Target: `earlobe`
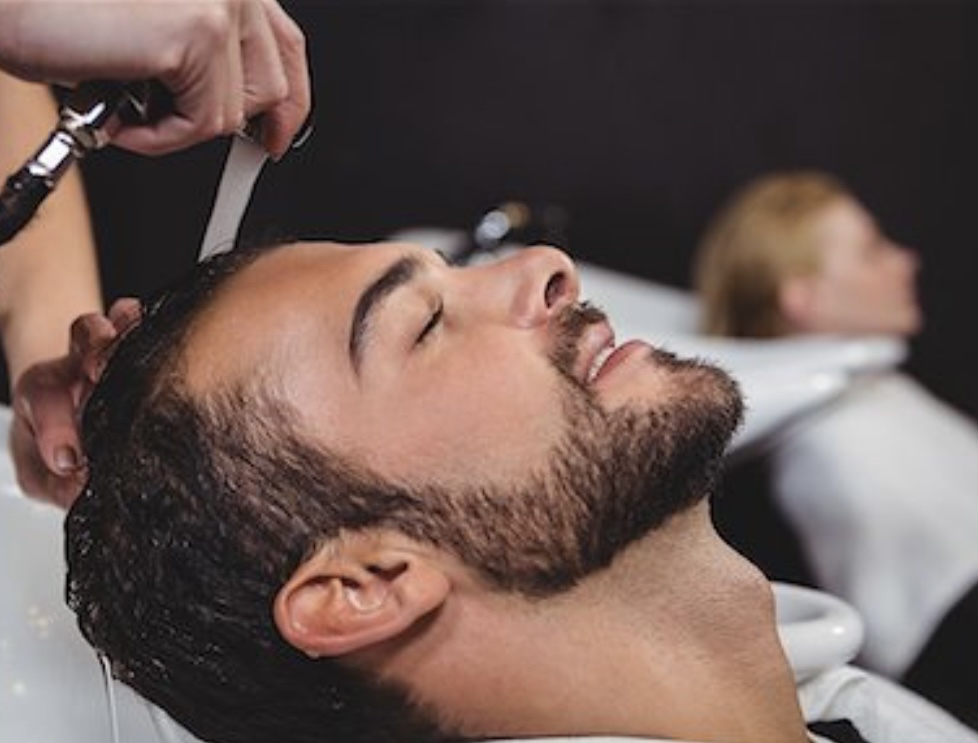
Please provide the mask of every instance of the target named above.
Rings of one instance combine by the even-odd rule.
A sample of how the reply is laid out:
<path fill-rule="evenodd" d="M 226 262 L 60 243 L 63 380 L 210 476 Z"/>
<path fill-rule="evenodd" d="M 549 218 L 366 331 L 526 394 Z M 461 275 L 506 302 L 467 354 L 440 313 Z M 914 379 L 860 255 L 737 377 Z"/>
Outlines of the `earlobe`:
<path fill-rule="evenodd" d="M 354 536 L 325 545 L 299 566 L 276 596 L 273 610 L 275 623 L 281 635 L 290 645 L 312 657 L 345 655 L 397 637 L 444 602 L 450 590 L 449 579 L 437 566 L 418 553 L 379 545 L 376 539 Z"/>

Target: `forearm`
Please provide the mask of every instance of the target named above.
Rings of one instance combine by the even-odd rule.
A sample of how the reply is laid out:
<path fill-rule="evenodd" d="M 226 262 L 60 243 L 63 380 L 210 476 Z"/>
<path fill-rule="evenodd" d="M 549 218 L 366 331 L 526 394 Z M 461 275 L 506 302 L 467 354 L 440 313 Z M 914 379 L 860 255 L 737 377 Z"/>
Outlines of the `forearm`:
<path fill-rule="evenodd" d="M 12 384 L 30 364 L 67 353 L 69 325 L 79 314 L 102 310 L 94 242 L 81 180 L 76 168 L 64 177 L 56 190 L 44 203 L 33 221 L 11 241 L 0 248 L 0 334 Z M 4 178 L 23 164 L 55 124 L 57 114 L 52 96 L 45 88 L 24 83 L 0 73 L 0 177 Z"/>

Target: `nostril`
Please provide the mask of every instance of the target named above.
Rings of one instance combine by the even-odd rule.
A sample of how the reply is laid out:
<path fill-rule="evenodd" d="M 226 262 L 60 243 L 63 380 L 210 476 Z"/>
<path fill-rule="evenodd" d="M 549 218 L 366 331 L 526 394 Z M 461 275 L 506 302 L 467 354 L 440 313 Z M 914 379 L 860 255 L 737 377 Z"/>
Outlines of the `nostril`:
<path fill-rule="evenodd" d="M 544 295 L 545 303 L 548 309 L 553 307 L 564 293 L 567 282 L 567 276 L 563 271 L 557 272 L 550 276 L 546 285 Z"/>

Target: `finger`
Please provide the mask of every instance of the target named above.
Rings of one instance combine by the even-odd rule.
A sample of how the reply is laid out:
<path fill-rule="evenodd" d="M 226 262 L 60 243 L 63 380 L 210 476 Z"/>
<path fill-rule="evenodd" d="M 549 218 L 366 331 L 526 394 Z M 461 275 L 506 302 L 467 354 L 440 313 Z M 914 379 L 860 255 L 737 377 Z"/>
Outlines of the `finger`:
<path fill-rule="evenodd" d="M 83 492 L 87 478 L 87 470 L 82 469 L 68 476 L 54 476 L 45 483 L 44 497 L 56 505 L 66 510 L 70 508 L 74 502 Z"/>
<path fill-rule="evenodd" d="M 17 410 L 25 431 L 33 434 L 38 454 L 48 470 L 60 476 L 70 476 L 86 466 L 77 425 L 77 410 L 72 392 L 67 385 L 45 385 L 32 390 L 24 390 L 19 397 Z"/>
<path fill-rule="evenodd" d="M 241 63 L 243 78 L 244 108 L 246 117 L 250 118 L 271 108 L 285 99 L 288 92 L 288 84 L 277 40 L 267 14 L 262 4 L 256 0 L 246 4 L 242 11 L 241 50 Z"/>
<path fill-rule="evenodd" d="M 202 81 L 198 87 L 174 94 L 176 111 L 150 123 L 123 127 L 112 137 L 112 144 L 120 148 L 149 156 L 166 155 L 238 130 L 244 122 L 243 98 L 239 71 L 230 72 L 227 64 L 221 64 L 220 60 L 215 60 L 208 80 Z M 232 64 L 238 68 L 240 63 L 236 60 Z M 231 78 L 235 82 L 223 82 Z"/>
<path fill-rule="evenodd" d="M 23 421 L 15 420 L 10 430 L 9 446 L 15 465 L 18 486 L 27 495 L 68 508 L 83 490 L 86 470 L 82 468 L 63 475 L 52 472 L 40 457 L 32 432 L 28 431 Z"/>
<path fill-rule="evenodd" d="M 69 346 L 71 355 L 82 356 L 94 349 L 103 346 L 117 335 L 117 331 L 110 318 L 100 313 L 88 313 L 75 318 L 70 327 L 70 339 Z"/>
<path fill-rule="evenodd" d="M 125 127 L 112 137 L 112 144 L 118 148 L 149 156 L 157 156 L 169 154 L 193 145 L 208 138 L 204 132 L 195 122 L 176 115 L 170 115 L 150 125 L 138 125 Z"/>
<path fill-rule="evenodd" d="M 263 117 L 263 145 L 276 159 L 285 153 L 308 118 L 311 106 L 311 86 L 305 38 L 300 28 L 275 0 L 263 0 L 263 6 L 268 20 L 275 37 L 287 83 L 286 97 L 267 110 Z"/>
<path fill-rule="evenodd" d="M 86 325 L 78 320 L 77 334 L 84 337 L 77 342 L 72 342 L 72 352 L 80 368 L 80 373 L 86 383 L 78 389 L 78 405 L 82 404 L 90 393 L 92 388 L 101 378 L 107 364 L 119 341 L 127 332 L 142 320 L 142 307 L 139 301 L 134 298 L 122 298 L 115 301 L 110 308 L 107 317 L 101 316 L 94 318 Z M 111 330 L 106 330 L 104 323 L 111 325 Z M 85 337 L 86 331 L 91 334 Z"/>
<path fill-rule="evenodd" d="M 225 63 L 225 70 L 223 86 L 213 90 L 210 94 L 219 98 L 223 97 L 224 113 L 224 124 L 225 128 L 221 133 L 228 134 L 233 133 L 243 128 L 247 120 L 245 109 L 245 76 L 244 61 L 242 57 L 242 30 L 241 25 L 244 19 L 239 19 L 226 41 L 226 46 L 224 55 Z"/>
<path fill-rule="evenodd" d="M 108 312 L 108 317 L 114 327 L 119 334 L 123 334 L 140 321 L 142 317 L 142 305 L 138 299 L 130 297 L 123 297 L 113 302 Z"/>
<path fill-rule="evenodd" d="M 112 140 L 119 147 L 150 155 L 165 154 L 238 130 L 244 122 L 240 38 L 240 17 L 237 3 L 227 4 L 213 3 L 210 7 L 214 12 L 202 14 L 195 24 L 193 37 L 181 57 L 180 65 L 168 73 L 159 76 L 159 80 L 173 97 L 174 112 L 148 125 L 124 127 Z"/>
<path fill-rule="evenodd" d="M 70 331 L 70 355 L 77 367 L 78 381 L 84 380 L 91 384 L 95 384 L 101 376 L 106 362 L 107 352 L 118 335 L 118 330 L 110 318 L 98 313 L 91 313 L 77 318 L 72 324 Z"/>

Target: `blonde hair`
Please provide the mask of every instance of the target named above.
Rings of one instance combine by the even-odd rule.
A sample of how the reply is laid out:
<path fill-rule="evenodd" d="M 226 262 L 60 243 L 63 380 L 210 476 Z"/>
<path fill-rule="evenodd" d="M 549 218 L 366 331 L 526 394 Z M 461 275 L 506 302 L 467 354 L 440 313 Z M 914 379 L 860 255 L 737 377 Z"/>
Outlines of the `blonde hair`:
<path fill-rule="evenodd" d="M 819 269 L 813 226 L 814 219 L 827 205 L 841 198 L 852 197 L 849 189 L 838 179 L 816 170 L 764 175 L 736 191 L 710 222 L 700 242 L 694 269 L 694 282 L 703 306 L 702 331 L 712 334 L 736 337 L 776 337 L 789 331 L 780 309 L 779 290 L 786 278 L 811 274 Z"/>

